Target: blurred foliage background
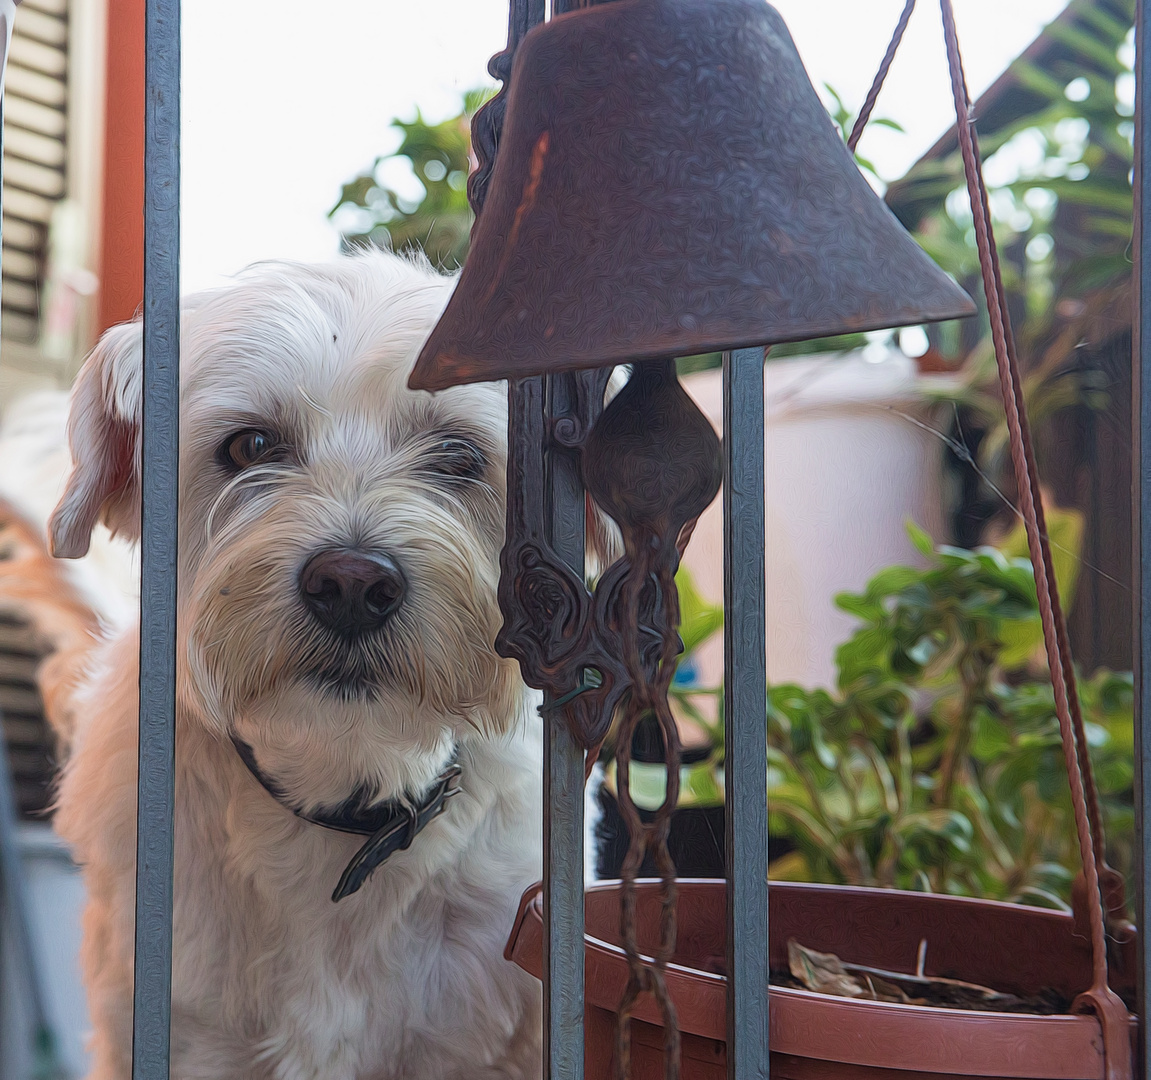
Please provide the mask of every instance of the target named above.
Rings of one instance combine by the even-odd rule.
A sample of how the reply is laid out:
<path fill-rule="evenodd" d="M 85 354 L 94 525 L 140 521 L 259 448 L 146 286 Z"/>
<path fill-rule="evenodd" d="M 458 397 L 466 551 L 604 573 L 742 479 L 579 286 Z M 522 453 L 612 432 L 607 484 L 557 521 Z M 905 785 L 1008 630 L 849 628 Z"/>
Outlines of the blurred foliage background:
<path fill-rule="evenodd" d="M 477 89 L 465 93 L 461 113 L 436 124 L 428 124 L 417 109 L 414 120 L 393 119 L 391 126 L 402 134 L 401 145 L 391 154 L 378 156 L 371 166 L 345 184 L 329 216 L 339 221 L 345 250 L 369 244 L 397 252 L 423 252 L 435 267 L 445 270 L 459 269 L 466 255 L 473 217 L 466 195 L 466 179 L 474 166 L 470 138 L 470 118 L 495 91 L 490 89 Z M 408 165 L 423 193 L 414 199 L 406 198 L 383 178 L 384 165 L 398 160 Z"/>
<path fill-rule="evenodd" d="M 1055 426 L 1051 422 L 1070 409 L 1106 413 L 1115 376 L 1104 361 L 1109 341 L 1124 353 L 1131 323 L 1131 260 L 1134 115 L 1134 0 L 1073 0 L 1032 49 L 1012 63 L 977 122 L 994 225 L 1024 381 L 1025 400 L 1038 443 L 1041 473 Z M 955 531 L 960 543 L 976 543 L 991 518 L 1010 516 L 1003 496 L 1013 497 L 1014 481 L 1007 454 L 1007 434 L 979 272 L 974 230 L 954 134 L 946 136 L 885 194 L 888 203 L 925 249 L 968 290 L 981 309 L 978 318 L 926 328 L 929 350 L 921 362 L 927 369 L 955 371 L 956 381 L 938 389 L 940 424 L 975 460 L 955 463 L 967 476 L 966 506 Z"/>

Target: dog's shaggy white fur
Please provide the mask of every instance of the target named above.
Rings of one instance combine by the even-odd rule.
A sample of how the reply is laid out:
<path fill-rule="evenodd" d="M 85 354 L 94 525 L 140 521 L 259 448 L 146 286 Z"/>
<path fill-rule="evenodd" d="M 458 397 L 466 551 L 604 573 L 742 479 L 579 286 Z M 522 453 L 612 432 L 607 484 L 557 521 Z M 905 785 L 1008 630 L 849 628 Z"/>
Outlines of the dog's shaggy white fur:
<path fill-rule="evenodd" d="M 185 301 L 182 336 L 177 774 L 173 1004 L 173 1078 L 305 1080 L 515 1080 L 539 1075 L 540 986 L 501 955 L 520 896 L 540 867 L 539 719 L 515 665 L 496 656 L 498 556 L 503 536 L 506 405 L 500 385 L 475 385 L 432 395 L 407 389 L 406 380 L 420 345 L 447 299 L 452 282 L 396 257 L 375 254 L 324 267 L 272 263 L 254 268 L 232 285 Z M 98 647 L 71 713 L 77 717 L 55 823 L 82 863 L 89 893 L 83 960 L 94 1032 L 92 1080 L 127 1080 L 131 1045 L 138 650 L 134 629 Z M 109 331 L 85 364 L 73 394 L 69 431 L 74 467 L 50 528 L 56 554 L 80 556 L 97 521 L 130 538 L 139 534 L 141 327 L 132 323 Z M 424 792 L 458 747 L 462 788 L 447 809 L 352 896 L 333 904 L 332 888 L 362 840 L 293 817 L 255 781 L 228 739 L 232 730 L 253 747 L 261 768 L 305 808 L 333 806 L 366 781 L 384 799 Z M 312 553 L 335 545 L 387 553 L 400 565 L 408 587 L 402 604 L 381 629 L 350 642 L 327 631 L 302 603 L 297 574 Z M 261 434 L 240 448 L 255 461 L 239 468 L 228 454 L 243 431 Z"/>

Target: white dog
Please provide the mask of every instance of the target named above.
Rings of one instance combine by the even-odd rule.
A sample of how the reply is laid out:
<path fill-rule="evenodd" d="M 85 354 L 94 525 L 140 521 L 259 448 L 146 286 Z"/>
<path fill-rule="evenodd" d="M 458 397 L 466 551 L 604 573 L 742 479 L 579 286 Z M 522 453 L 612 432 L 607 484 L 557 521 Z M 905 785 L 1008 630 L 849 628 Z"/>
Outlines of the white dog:
<path fill-rule="evenodd" d="M 540 986 L 501 955 L 521 893 L 540 873 L 540 739 L 536 704 L 513 663 L 496 656 L 498 555 L 503 540 L 506 403 L 500 385 L 475 385 L 430 395 L 405 386 L 418 349 L 446 301 L 452 282 L 400 258 L 375 254 L 320 268 L 278 263 L 255 267 L 232 286 L 187 299 L 183 311 L 179 553 L 179 619 L 172 1077 L 296 1080 L 518 1080 L 540 1071 Z M 82 864 L 89 893 L 83 961 L 95 1034 L 93 1080 L 129 1077 L 132 1002 L 138 647 L 135 630 L 100 645 L 76 700 L 56 823 Z M 56 555 L 81 556 L 98 521 L 133 539 L 139 535 L 141 330 L 137 322 L 109 330 L 86 363 L 75 386 L 69 428 L 74 470 L 49 526 Z"/>

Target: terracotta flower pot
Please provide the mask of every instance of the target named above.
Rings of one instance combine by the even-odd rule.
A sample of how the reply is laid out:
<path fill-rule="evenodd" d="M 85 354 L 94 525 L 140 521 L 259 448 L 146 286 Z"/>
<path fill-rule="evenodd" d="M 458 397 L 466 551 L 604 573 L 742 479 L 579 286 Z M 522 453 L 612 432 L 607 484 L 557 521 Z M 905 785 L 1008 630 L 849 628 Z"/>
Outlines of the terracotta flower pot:
<path fill-rule="evenodd" d="M 969 981 L 1026 997 L 1051 991 L 1070 1001 L 1092 981 L 1088 940 L 1076 931 L 1074 917 L 1059 912 L 981 900 L 885 890 L 773 882 L 770 891 L 771 968 L 786 971 L 788 939 L 860 965 L 913 973 L 921 940 L 927 939 L 925 974 Z M 771 993 L 772 1076 L 785 1080 L 921 1080 L 931 1077 L 990 1077 L 1038 1080 L 1102 1080 L 1104 1063 L 1098 1023 L 1093 1016 L 1001 1013 L 929 1007 L 839 997 L 776 986 Z M 725 948 L 725 883 L 712 880 L 683 880 L 679 887 L 677 955 L 667 975 L 682 1034 L 684 1080 L 725 1080 L 725 979 L 721 973 Z M 597 1079 L 610 1077 L 616 1007 L 627 981 L 627 964 L 619 943 L 619 883 L 594 885 L 586 894 L 586 1076 Z M 539 978 L 542 968 L 542 901 L 537 887 L 526 894 L 507 947 L 507 957 Z M 633 1032 L 633 1080 L 663 1078 L 660 1018 L 654 1003 L 646 999 L 637 1009 Z M 653 945 L 658 931 L 659 883 L 647 880 L 639 885 L 640 941 Z M 1112 964 L 1112 987 L 1126 998 L 1134 991 L 1134 941 L 1119 946 Z"/>

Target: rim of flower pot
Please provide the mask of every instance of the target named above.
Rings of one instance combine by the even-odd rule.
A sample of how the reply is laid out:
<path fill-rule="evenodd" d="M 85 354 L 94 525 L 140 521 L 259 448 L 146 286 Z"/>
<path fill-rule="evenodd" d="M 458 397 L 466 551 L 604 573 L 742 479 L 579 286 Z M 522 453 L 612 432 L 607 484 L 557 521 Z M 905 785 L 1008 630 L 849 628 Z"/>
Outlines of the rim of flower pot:
<path fill-rule="evenodd" d="M 1103 1080 L 1104 1062 L 1098 1022 L 1093 1016 L 987 1012 L 854 999 L 773 985 L 770 1008 L 772 1052 L 844 1064 L 949 1075 L 1060 1080 Z M 828 951 L 860 929 L 846 913 L 879 922 L 878 935 L 847 959 L 874 965 L 889 946 L 903 956 L 907 942 L 928 929 L 944 966 L 962 963 L 965 949 L 977 974 L 1009 961 L 1019 948 L 1033 951 L 1030 959 L 1012 973 L 1016 984 L 989 982 L 997 988 L 1025 991 L 1039 980 L 1058 977 L 1057 989 L 1071 997 L 1089 983 L 1089 948 L 1076 934 L 1073 917 L 1062 912 L 980 899 L 859 887 L 773 882 L 770 888 L 773 953 L 793 935 L 812 948 Z M 619 882 L 600 882 L 586 892 L 585 981 L 587 1006 L 613 1013 L 628 981 L 627 963 L 617 930 Z M 722 1042 L 726 1036 L 726 978 L 679 956 L 667 968 L 667 981 L 682 1032 Z M 678 884 L 680 936 L 702 961 L 723 956 L 725 881 L 712 879 L 682 879 Z M 541 885 L 534 885 L 525 893 L 504 955 L 537 978 L 541 977 L 543 938 Z M 642 937 L 645 921 L 657 918 L 659 881 L 638 882 L 638 906 Z M 659 1026 L 661 1015 L 650 999 L 641 999 L 632 1015 Z M 954 976 L 988 982 L 960 970 Z"/>

